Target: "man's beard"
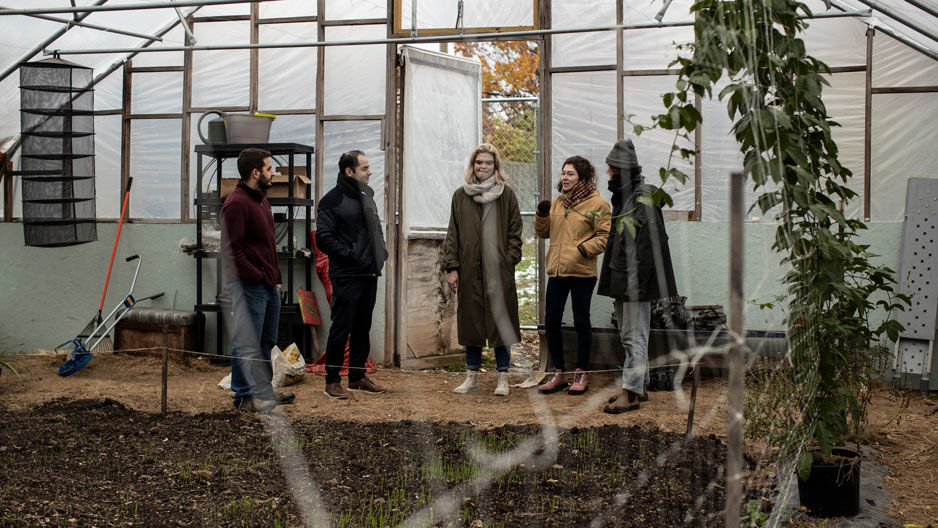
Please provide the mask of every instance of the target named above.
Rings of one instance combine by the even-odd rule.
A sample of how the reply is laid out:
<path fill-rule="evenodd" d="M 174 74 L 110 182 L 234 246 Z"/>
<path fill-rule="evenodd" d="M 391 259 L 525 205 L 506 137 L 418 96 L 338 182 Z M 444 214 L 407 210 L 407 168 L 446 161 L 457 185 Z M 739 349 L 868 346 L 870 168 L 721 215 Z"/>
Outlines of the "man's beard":
<path fill-rule="evenodd" d="M 273 183 L 272 182 L 272 178 L 266 180 L 262 178 L 258 179 L 258 186 L 260 190 L 264 190 L 265 191 L 272 187 Z"/>

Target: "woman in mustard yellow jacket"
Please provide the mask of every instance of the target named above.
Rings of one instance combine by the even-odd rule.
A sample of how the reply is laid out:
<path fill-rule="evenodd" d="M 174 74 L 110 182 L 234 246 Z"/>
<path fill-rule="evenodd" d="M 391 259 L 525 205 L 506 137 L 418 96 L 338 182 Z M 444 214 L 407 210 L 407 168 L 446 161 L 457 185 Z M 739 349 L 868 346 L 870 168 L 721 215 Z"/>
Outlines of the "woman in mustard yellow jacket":
<path fill-rule="evenodd" d="M 545 200 L 539 203 L 534 225 L 537 236 L 550 240 L 546 260 L 548 280 L 545 298 L 545 324 L 548 349 L 553 369 L 551 375 L 545 383 L 539 386 L 539 392 L 545 394 L 556 392 L 568 386 L 565 368 L 561 323 L 568 295 L 571 299 L 577 338 L 577 355 L 576 368 L 568 393 L 583 394 L 588 388 L 586 372 L 589 366 L 592 338 L 590 315 L 590 304 L 597 277 L 597 256 L 603 254 L 607 241 L 611 224 L 610 206 L 600 195 L 596 188 L 596 176 L 594 166 L 582 156 L 573 156 L 564 161 L 558 189 L 560 195 L 551 202 Z"/>

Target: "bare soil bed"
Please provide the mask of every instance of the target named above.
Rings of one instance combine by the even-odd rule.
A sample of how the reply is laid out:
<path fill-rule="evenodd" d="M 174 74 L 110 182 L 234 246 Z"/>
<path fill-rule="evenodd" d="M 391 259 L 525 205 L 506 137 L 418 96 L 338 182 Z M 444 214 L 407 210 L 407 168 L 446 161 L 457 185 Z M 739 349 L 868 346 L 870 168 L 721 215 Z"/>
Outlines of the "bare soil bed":
<path fill-rule="evenodd" d="M 693 439 L 685 439 L 689 383 L 681 391 L 656 393 L 636 412 L 612 417 L 599 411 L 612 389 L 613 373 L 594 373 L 586 396 L 538 395 L 534 389 L 513 388 L 508 398 L 494 397 L 494 373 L 482 375 L 483 390 L 466 396 L 451 393 L 463 374 L 382 369 L 371 377 L 390 388 L 389 394 L 334 401 L 322 394 L 323 379 L 312 375 L 294 387 L 298 400 L 264 418 L 232 411 L 229 394 L 216 385 L 228 368 L 193 359 L 169 362 L 167 414 L 160 415 L 160 362 L 156 357 L 99 354 L 82 372 L 63 379 L 55 373 L 61 359 L 37 356 L 17 360 L 29 370 L 21 383 L 5 373 L 0 381 L 0 526 L 301 526 L 305 523 L 338 526 L 454 525 L 465 526 L 584 526 L 596 521 L 603 526 L 722 526 L 726 415 L 724 381 L 705 379 L 698 395 Z M 938 415 L 928 415 L 936 402 L 910 393 L 896 393 L 883 386 L 873 403 L 870 425 L 876 456 L 890 469 L 883 485 L 893 497 L 892 514 L 898 523 L 938 523 Z M 770 509 L 776 470 L 772 454 L 749 448 L 745 483 L 748 500 L 758 500 L 763 511 Z M 806 518 L 793 525 L 810 526 L 821 523 Z M 527 373 L 516 372 L 514 382 L 522 381 Z"/>

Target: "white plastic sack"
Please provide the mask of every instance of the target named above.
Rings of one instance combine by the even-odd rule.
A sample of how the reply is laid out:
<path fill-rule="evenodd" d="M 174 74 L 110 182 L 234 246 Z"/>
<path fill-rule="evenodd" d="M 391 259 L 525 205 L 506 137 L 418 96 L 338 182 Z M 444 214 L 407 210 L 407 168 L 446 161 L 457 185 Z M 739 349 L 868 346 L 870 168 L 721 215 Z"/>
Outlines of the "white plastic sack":
<path fill-rule="evenodd" d="M 279 347 L 274 346 L 271 352 L 271 358 L 273 366 L 273 374 L 272 383 L 274 387 L 281 387 L 291 385 L 303 380 L 306 370 L 305 361 L 296 344 L 294 343 L 287 347 L 286 351 L 281 351 Z"/>
<path fill-rule="evenodd" d="M 228 374 L 222 378 L 218 384 L 220 388 L 227 390 L 231 390 L 231 375 L 229 372 Z"/>

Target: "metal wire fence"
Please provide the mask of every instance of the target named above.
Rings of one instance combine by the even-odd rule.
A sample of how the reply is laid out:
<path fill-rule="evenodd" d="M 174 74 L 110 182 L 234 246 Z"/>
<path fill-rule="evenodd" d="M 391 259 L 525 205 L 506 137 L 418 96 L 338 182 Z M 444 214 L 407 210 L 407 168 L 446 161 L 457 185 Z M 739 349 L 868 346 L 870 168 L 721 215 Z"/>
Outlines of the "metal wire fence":
<path fill-rule="evenodd" d="M 533 217 L 536 205 L 539 199 L 537 169 L 539 151 L 537 131 L 539 122 L 537 97 L 524 98 L 499 98 L 482 100 L 483 124 L 483 140 L 496 146 L 502 154 L 502 171 L 508 184 L 516 193 L 524 222 L 522 260 L 515 269 L 519 304 L 519 319 L 523 328 L 535 328 L 538 322 L 538 283 L 537 240 L 533 228 Z"/>

